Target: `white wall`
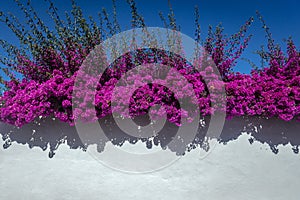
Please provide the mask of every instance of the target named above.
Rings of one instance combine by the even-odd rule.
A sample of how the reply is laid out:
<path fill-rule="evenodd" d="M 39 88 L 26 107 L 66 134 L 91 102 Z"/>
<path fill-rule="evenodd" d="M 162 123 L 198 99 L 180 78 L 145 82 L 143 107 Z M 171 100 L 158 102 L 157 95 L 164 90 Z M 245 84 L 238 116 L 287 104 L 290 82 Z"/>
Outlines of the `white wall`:
<path fill-rule="evenodd" d="M 40 147 L 28 148 L 28 144 L 23 145 L 15 142 L 7 149 L 0 148 L 0 174 L 1 178 L 0 185 L 0 199 L 32 200 L 49 199 L 73 199 L 101 199 L 105 200 L 136 199 L 151 200 L 156 199 L 171 200 L 197 200 L 201 199 L 212 200 L 230 200 L 241 199 L 246 200 L 250 199 L 265 200 L 298 200 L 300 196 L 300 155 L 293 152 L 291 144 L 278 146 L 279 154 L 274 154 L 267 143 L 263 144 L 256 142 L 249 144 L 249 135 L 243 133 L 238 139 L 230 141 L 226 145 L 222 143 L 217 144 L 210 154 L 203 159 L 199 158 L 203 151 L 199 148 L 193 150 L 168 167 L 152 173 L 140 174 L 128 174 L 108 168 L 93 158 L 90 154 L 79 149 L 70 149 L 70 145 L 64 144 L 60 145 L 54 157 L 50 159 L 47 151 L 42 151 Z M 134 147 L 145 150 L 144 145 L 137 143 Z M 129 148 L 131 144 L 127 144 L 121 148 Z M 94 146 L 90 145 L 89 149 L 93 150 Z"/>

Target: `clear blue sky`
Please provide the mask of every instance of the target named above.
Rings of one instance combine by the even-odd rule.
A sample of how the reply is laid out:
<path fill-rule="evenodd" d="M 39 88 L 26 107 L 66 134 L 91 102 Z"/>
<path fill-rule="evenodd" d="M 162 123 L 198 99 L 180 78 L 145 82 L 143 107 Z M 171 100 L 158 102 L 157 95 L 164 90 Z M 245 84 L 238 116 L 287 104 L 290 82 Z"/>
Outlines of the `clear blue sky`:
<path fill-rule="evenodd" d="M 250 17 L 256 15 L 255 11 L 259 10 L 270 28 L 275 40 L 284 46 L 283 39 L 292 36 L 296 43 L 297 47 L 300 47 L 300 11 L 299 13 L 300 4 L 298 0 L 206 0 L 170 0 L 175 12 L 178 24 L 180 24 L 182 32 L 192 37 L 194 36 L 194 6 L 198 5 L 200 13 L 200 24 L 202 28 L 202 36 L 205 37 L 209 25 L 215 26 L 221 22 L 225 29 L 224 33 L 231 34 L 239 30 L 239 27 Z M 148 26 L 155 26 L 162 27 L 163 25 L 157 13 L 161 11 L 166 15 L 168 11 L 168 0 L 136 0 L 137 5 L 140 12 L 144 17 Z M 255 21 L 249 32 L 254 35 L 249 46 L 242 56 L 251 60 L 259 65 L 260 61 L 259 57 L 252 52 L 259 49 L 262 44 L 266 44 L 265 34 L 262 28 L 262 25 L 256 17 Z M 83 0 L 76 0 L 82 8 L 86 16 L 91 15 L 96 16 L 98 11 L 101 11 L 101 7 L 106 7 L 108 11 L 111 11 L 111 0 L 105 0 L 91 1 Z M 129 8 L 125 0 L 117 0 L 117 9 L 119 20 L 122 26 L 122 30 L 127 30 L 130 26 L 130 15 Z M 42 0 L 31 0 L 32 4 L 38 11 L 44 21 L 51 23 L 45 11 L 47 10 L 48 4 Z M 0 1 L 0 9 L 3 11 L 9 11 L 22 18 L 22 14 L 12 0 Z M 5 39 L 15 44 L 19 43 L 9 30 L 2 24 L 0 24 L 0 38 Z M 53 0 L 62 14 L 71 9 L 71 4 L 69 0 Z M 244 61 L 239 61 L 238 66 L 234 69 L 243 73 L 249 73 L 251 66 Z M 27 0 L 22 1 L 27 3 Z"/>

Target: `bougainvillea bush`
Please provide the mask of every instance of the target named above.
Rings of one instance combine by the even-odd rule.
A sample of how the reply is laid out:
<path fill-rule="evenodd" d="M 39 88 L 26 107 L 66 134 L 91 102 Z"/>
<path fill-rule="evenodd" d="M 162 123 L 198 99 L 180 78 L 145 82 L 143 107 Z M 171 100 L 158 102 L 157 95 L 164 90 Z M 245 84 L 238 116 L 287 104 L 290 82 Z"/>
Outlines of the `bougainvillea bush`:
<path fill-rule="evenodd" d="M 24 4 L 18 0 L 14 1 L 24 13 L 27 26 L 9 13 L 0 13 L 2 22 L 6 24 L 19 39 L 20 47 L 15 46 L 6 41 L 1 40 L 0 43 L 7 54 L 3 56 L 1 60 L 5 67 L 1 68 L 7 77 L 0 80 L 4 87 L 4 91 L 0 97 L 0 121 L 20 127 L 31 122 L 38 118 L 52 116 L 64 122 L 74 125 L 74 116 L 87 120 L 91 119 L 91 110 L 96 109 L 98 119 L 112 114 L 111 103 L 111 92 L 122 75 L 138 65 L 148 63 L 159 63 L 172 66 L 192 84 L 197 98 L 197 102 L 190 102 L 199 105 L 201 116 L 207 116 L 219 111 L 225 111 L 229 119 L 235 116 L 260 116 L 264 118 L 277 118 L 287 121 L 295 119 L 300 121 L 300 53 L 291 39 L 287 43 L 287 50 L 283 51 L 273 40 L 261 16 L 258 14 L 259 18 L 266 30 L 268 41 L 268 50 L 259 52 L 260 56 L 268 63 L 268 67 L 252 69 L 251 74 L 242 74 L 232 70 L 252 37 L 246 33 L 255 18 L 250 18 L 237 33 L 229 37 L 224 34 L 221 25 L 215 28 L 209 27 L 209 33 L 206 39 L 200 38 L 199 14 L 196 7 L 195 12 L 195 40 L 204 47 L 216 65 L 222 80 L 218 79 L 212 67 L 207 66 L 200 71 L 192 71 L 192 64 L 186 61 L 179 56 L 155 49 L 141 50 L 128 53 L 119 58 L 109 67 L 105 71 L 97 86 L 94 100 L 89 94 L 85 94 L 79 108 L 72 110 L 72 97 L 75 78 L 78 74 L 79 69 L 86 57 L 96 46 L 109 37 L 121 32 L 116 15 L 116 2 L 113 0 L 113 12 L 111 18 L 104 8 L 99 14 L 99 19 L 95 20 L 91 16 L 88 20 L 83 17 L 82 10 L 72 0 L 72 10 L 63 17 L 57 14 L 57 9 L 50 0 L 48 13 L 55 25 L 55 30 L 51 30 L 40 18 L 30 3 Z M 135 116 L 147 113 L 150 107 L 156 104 L 162 104 L 165 109 L 151 111 L 158 117 L 166 114 L 169 121 L 179 126 L 181 118 L 193 119 L 193 112 L 182 111 L 175 98 L 174 93 L 187 101 L 193 101 L 190 97 L 192 93 L 184 87 L 178 87 L 176 92 L 164 87 L 164 83 L 176 78 L 172 71 L 167 71 L 165 77 L 161 80 L 162 84 L 148 84 L 136 91 L 130 102 L 130 115 Z M 224 81 L 227 99 L 226 107 L 221 106 L 216 109 L 211 109 L 211 101 L 216 101 L 209 91 L 220 91 L 219 81 Z M 127 0 L 132 15 L 131 28 L 147 28 L 144 19 L 137 11 L 136 3 L 132 0 Z M 160 16 L 166 28 L 179 31 L 171 6 L 167 19 L 161 13 Z M 151 79 L 145 71 L 144 77 L 133 75 L 128 77 L 127 82 L 137 83 L 143 78 Z M 113 111 L 123 113 L 127 102 L 120 100 Z M 81 84 L 81 88 L 89 88 L 89 84 L 95 80 L 87 75 Z M 128 95 L 122 88 L 118 87 L 120 97 Z M 208 82 L 203 81 L 203 76 L 210 77 Z M 105 57 L 101 61 L 105 67 Z"/>

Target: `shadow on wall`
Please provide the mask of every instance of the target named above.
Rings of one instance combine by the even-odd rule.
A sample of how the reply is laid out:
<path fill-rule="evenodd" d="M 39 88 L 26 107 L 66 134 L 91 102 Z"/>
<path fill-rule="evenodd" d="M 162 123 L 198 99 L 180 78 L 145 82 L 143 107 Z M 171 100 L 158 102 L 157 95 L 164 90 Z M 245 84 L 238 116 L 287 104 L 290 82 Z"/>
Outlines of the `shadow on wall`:
<path fill-rule="evenodd" d="M 100 137 L 96 130 L 97 130 L 98 123 L 85 125 L 81 131 L 85 131 L 83 135 L 79 136 L 75 127 L 49 117 L 44 119 L 37 120 L 33 123 L 25 125 L 21 128 L 5 124 L 0 122 L 0 131 L 4 143 L 3 147 L 6 149 L 14 142 L 25 145 L 28 144 L 29 148 L 38 147 L 45 151 L 49 149 L 49 158 L 55 156 L 55 151 L 61 144 L 66 143 L 72 149 L 81 149 L 85 151 L 89 145 L 96 144 L 98 152 L 102 152 L 107 142 L 111 142 L 115 145 L 122 146 L 127 141 L 134 144 L 140 140 L 145 143 L 147 148 L 152 148 L 153 145 L 160 146 L 163 148 L 167 148 L 170 141 L 174 140 L 179 127 L 172 124 L 167 121 L 161 131 L 154 136 L 147 138 L 138 138 L 127 134 L 118 127 L 112 116 L 107 116 L 98 121 L 105 134 L 105 137 Z M 287 122 L 276 118 L 266 119 L 258 117 L 236 117 L 226 121 L 221 135 L 217 138 L 219 143 L 226 144 L 231 141 L 235 140 L 244 132 L 250 135 L 249 141 L 251 144 L 256 141 L 268 144 L 273 153 L 278 154 L 278 145 L 286 145 L 290 143 L 295 154 L 299 152 L 300 138 L 300 123 L 295 120 Z M 200 125 L 196 136 L 193 142 L 181 141 L 182 145 L 178 144 L 178 148 L 171 148 L 170 150 L 177 153 L 177 155 L 182 155 L 196 148 L 201 148 L 207 151 L 209 150 L 209 138 L 205 137 L 209 125 L 210 117 L 206 117 Z M 135 123 L 142 126 L 150 123 L 148 114 L 134 119 Z"/>

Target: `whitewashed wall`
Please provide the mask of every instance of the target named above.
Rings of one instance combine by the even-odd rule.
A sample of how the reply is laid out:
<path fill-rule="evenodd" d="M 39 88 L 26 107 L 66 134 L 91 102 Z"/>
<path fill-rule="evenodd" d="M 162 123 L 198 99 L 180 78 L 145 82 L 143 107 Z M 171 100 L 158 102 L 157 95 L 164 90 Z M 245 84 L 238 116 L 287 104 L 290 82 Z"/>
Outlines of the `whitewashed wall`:
<path fill-rule="evenodd" d="M 288 133 L 281 134 L 280 139 L 277 134 L 262 137 L 259 132 L 256 136 L 260 142 L 252 142 L 251 135 L 234 132 L 237 127 L 232 127 L 232 134 L 223 135 L 223 141 L 219 143 L 206 158 L 201 160 L 199 156 L 203 150 L 199 148 L 193 150 L 165 169 L 151 173 L 141 174 L 132 174 L 124 173 L 108 168 L 80 149 L 70 149 L 72 142 L 61 144 L 57 149 L 54 158 L 48 158 L 48 151 L 51 145 L 47 142 L 48 150 L 44 151 L 40 148 L 44 143 L 40 141 L 38 146 L 28 137 L 17 135 L 13 135 L 12 144 L 8 149 L 0 148 L 0 173 L 1 177 L 0 184 L 0 199 L 25 199 L 36 200 L 45 199 L 73 199 L 101 199 L 105 200 L 136 199 L 151 200 L 156 199 L 171 200 L 197 200 L 201 199 L 212 200 L 256 199 L 261 200 L 298 200 L 300 196 L 300 155 L 295 153 L 292 149 L 297 141 L 297 133 L 300 134 L 297 123 L 289 126 Z M 270 134 L 270 130 L 279 131 L 275 121 L 269 121 L 269 127 L 265 134 Z M 277 141 L 275 154 L 270 148 L 270 143 Z M 138 142 L 134 147 L 146 150 L 145 145 Z M 0 131 L 4 137 L 7 127 L 2 124 Z M 287 141 L 285 134 L 293 134 L 293 141 Z M 239 119 L 232 120 L 230 125 L 240 124 Z M 126 148 L 132 144 L 126 144 L 121 148 Z M 229 123 L 225 128 L 229 130 Z M 52 133 L 52 137 L 58 136 Z M 91 144 L 89 148 L 94 148 Z"/>

